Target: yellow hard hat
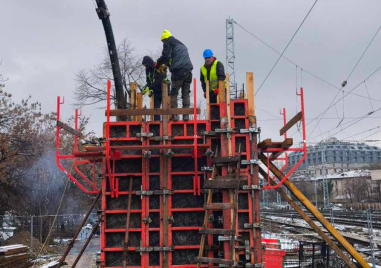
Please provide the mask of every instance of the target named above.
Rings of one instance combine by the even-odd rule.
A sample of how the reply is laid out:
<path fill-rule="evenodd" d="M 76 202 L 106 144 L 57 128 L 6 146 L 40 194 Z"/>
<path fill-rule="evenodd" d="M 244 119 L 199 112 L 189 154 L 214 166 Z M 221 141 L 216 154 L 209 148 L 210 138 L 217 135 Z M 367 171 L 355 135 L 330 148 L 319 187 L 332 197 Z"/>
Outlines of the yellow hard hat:
<path fill-rule="evenodd" d="M 163 40 L 168 38 L 172 36 L 171 32 L 167 31 L 169 30 L 164 30 L 164 31 L 161 37 L 161 41 L 163 41 Z"/>

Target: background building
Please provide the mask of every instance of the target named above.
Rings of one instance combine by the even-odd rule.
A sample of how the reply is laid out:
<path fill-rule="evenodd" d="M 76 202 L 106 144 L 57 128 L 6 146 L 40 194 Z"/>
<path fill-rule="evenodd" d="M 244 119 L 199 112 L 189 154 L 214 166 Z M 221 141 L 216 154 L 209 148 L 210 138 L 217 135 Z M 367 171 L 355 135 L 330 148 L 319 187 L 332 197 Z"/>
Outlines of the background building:
<path fill-rule="evenodd" d="M 372 146 L 362 143 L 353 143 L 340 141 L 335 138 L 329 138 L 331 139 L 321 141 L 315 145 L 309 146 L 307 148 L 307 157 L 294 174 L 294 176 L 301 175 L 309 175 L 313 177 L 328 174 L 334 174 L 352 170 L 357 170 L 357 171 L 369 168 L 371 164 L 373 164 L 381 162 L 381 148 L 376 146 Z M 302 157 L 302 152 L 294 152 L 289 154 L 289 167 L 294 166 Z"/>

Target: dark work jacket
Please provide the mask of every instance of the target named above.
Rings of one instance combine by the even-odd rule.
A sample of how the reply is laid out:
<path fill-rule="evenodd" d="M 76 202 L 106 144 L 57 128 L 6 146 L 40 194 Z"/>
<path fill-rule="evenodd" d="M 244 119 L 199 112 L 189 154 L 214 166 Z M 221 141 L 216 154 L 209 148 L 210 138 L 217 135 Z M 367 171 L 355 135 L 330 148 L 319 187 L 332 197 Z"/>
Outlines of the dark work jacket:
<path fill-rule="evenodd" d="M 150 67 L 146 68 L 146 80 L 147 86 L 151 89 L 156 92 L 161 92 L 161 85 L 162 81 L 166 78 L 166 74 L 164 74 L 155 69 L 153 59 L 148 56 L 144 56 L 142 64 L 147 65 Z"/>
<path fill-rule="evenodd" d="M 183 43 L 176 39 L 173 36 L 163 40 L 163 49 L 161 57 L 157 61 L 158 67 L 162 64 L 166 64 L 169 68 L 170 72 L 172 73 L 180 71 L 189 72 L 193 70 L 193 66 L 191 62 L 187 47 Z"/>
<path fill-rule="evenodd" d="M 224 81 L 226 77 L 224 69 L 224 66 L 221 61 L 218 61 L 216 68 L 218 70 L 216 70 L 219 82 L 220 81 Z M 202 88 L 205 93 L 206 90 L 206 86 L 205 79 L 201 71 L 200 72 L 200 80 L 202 84 Z M 210 71 L 212 64 L 213 66 L 214 60 L 213 63 L 209 66 L 205 66 L 207 70 L 207 79 L 209 82 L 210 78 Z M 216 61 L 216 58 L 215 59 Z"/>

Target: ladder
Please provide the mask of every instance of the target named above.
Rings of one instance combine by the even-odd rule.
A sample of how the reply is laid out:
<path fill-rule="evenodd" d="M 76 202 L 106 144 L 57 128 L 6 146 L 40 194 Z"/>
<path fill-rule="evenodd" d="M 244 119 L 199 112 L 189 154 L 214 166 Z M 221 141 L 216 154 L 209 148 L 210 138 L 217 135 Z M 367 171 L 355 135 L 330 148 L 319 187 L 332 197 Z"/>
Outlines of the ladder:
<path fill-rule="evenodd" d="M 207 198 L 204 206 L 205 212 L 205 216 L 202 229 L 198 232 L 201 234 L 201 240 L 200 244 L 199 255 L 196 261 L 198 263 L 197 267 L 200 268 L 202 263 L 214 264 L 218 264 L 223 267 L 238 267 L 235 257 L 235 247 L 237 235 L 238 205 L 238 196 L 240 184 L 240 177 L 241 157 L 240 150 L 237 156 L 217 157 L 212 158 L 213 169 L 212 173 L 212 177 L 204 182 L 204 189 L 208 191 Z M 204 257 L 205 244 L 207 235 L 223 235 L 218 237 L 218 241 L 223 241 L 223 243 L 229 243 L 230 251 L 230 259 Z M 222 211 L 224 210 L 230 210 L 232 215 L 231 219 L 232 219 L 231 229 L 227 229 L 213 228 L 209 223 L 209 217 L 212 211 Z M 230 202 L 226 203 L 212 203 L 214 191 L 222 191 L 220 192 L 228 191 Z M 236 167 L 235 171 L 225 176 L 218 176 L 218 166 L 227 166 L 232 167 L 235 165 Z M 209 245 L 208 249 L 211 250 L 213 249 L 212 245 Z"/>

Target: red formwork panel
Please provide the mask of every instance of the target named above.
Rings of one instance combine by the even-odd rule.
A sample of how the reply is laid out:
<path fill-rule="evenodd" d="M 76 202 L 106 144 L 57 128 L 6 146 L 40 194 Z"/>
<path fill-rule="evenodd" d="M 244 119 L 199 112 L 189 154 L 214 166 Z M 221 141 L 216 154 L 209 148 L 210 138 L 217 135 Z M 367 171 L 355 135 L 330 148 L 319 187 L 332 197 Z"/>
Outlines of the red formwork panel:
<path fill-rule="evenodd" d="M 200 168 L 211 166 L 211 160 L 204 155 L 205 148 L 198 153 L 198 170 L 195 174 L 194 154 L 193 149 L 172 149 L 174 155 L 168 160 L 168 185 L 162 185 L 163 163 L 162 150 L 157 149 L 151 150 L 150 158 L 143 157 L 144 150 L 121 150 L 122 155 L 120 160 L 111 161 L 112 170 L 115 174 L 115 189 L 113 194 L 108 177 L 104 177 L 102 184 L 102 210 L 104 214 L 104 221 L 101 227 L 101 267 L 122 267 L 124 237 L 127 214 L 127 205 L 128 195 L 132 194 L 132 201 L 130 231 L 127 257 L 128 267 L 163 267 L 163 259 L 167 258 L 169 267 L 198 267 L 194 259 L 198 256 L 200 241 L 199 231 L 203 223 L 205 212 L 203 208 L 204 202 L 203 182 L 206 177 L 211 176 L 210 172 L 203 172 Z M 163 137 L 163 127 L 161 122 L 135 122 L 111 122 L 110 127 L 110 145 L 140 145 L 144 146 L 165 144 L 163 140 L 152 138 L 141 138 L 136 136 L 137 133 L 152 133 L 156 137 Z M 249 139 L 249 135 L 240 133 L 239 129 L 248 129 L 247 100 L 236 100 L 231 102 L 232 128 L 237 129 L 232 135 L 232 146 L 233 154 L 238 153 L 238 146 L 241 145 L 242 159 L 251 159 Z M 239 190 L 238 231 L 243 241 L 248 241 L 251 249 L 254 245 L 254 236 L 252 228 L 246 228 L 245 224 L 253 224 L 253 198 L 250 190 Z M 213 152 L 217 146 L 221 149 L 219 136 L 202 136 L 203 131 L 211 132 L 220 127 L 219 104 L 211 104 L 211 121 L 197 120 L 197 140 L 199 144 L 206 143 Z M 169 122 L 167 127 L 170 138 L 165 143 L 169 145 L 194 144 L 194 121 Z M 163 196 L 154 194 L 148 195 L 137 195 L 138 191 L 152 191 L 164 188 L 171 190 L 171 195 L 166 195 L 169 222 L 167 246 L 171 247 L 171 251 L 158 251 L 155 247 L 162 248 L 164 244 L 163 225 Z M 247 166 L 242 166 L 241 177 L 245 178 L 244 185 L 252 185 L 251 177 Z M 239 254 L 240 261 L 252 263 L 253 253 L 248 259 L 243 249 Z M 209 225 L 218 225 L 223 216 L 213 211 L 214 219 Z M 208 257 L 217 257 L 224 253 L 222 249 L 216 252 L 210 251 Z M 128 193 L 128 186 L 130 178 L 134 179 L 132 193 Z M 209 235 L 207 245 L 220 244 Z M 140 252 L 139 248 L 151 248 L 150 252 Z M 103 173 L 106 173 L 106 161 L 102 160 L 104 164 Z M 202 267 L 218 267 L 218 266 L 203 264 Z M 198 176 L 199 180 L 194 178 Z"/>
<path fill-rule="evenodd" d="M 169 218 L 173 218 L 173 223 L 169 225 L 168 234 L 168 245 L 172 247 L 172 251 L 166 253 L 158 251 L 137 253 L 137 247 L 163 247 L 163 233 L 162 218 L 163 202 L 161 196 L 151 195 L 137 196 L 136 191 L 158 190 L 162 187 L 161 178 L 163 164 L 160 150 L 152 150 L 150 158 L 143 158 L 143 150 L 122 150 L 121 160 L 115 161 L 115 175 L 118 193 L 112 196 L 108 178 L 104 179 L 102 187 L 104 191 L 102 199 L 102 210 L 105 214 L 104 221 L 102 225 L 101 254 L 101 261 L 102 267 L 120 267 L 122 263 L 123 246 L 127 211 L 128 187 L 129 179 L 133 177 L 132 205 L 128 259 L 129 267 L 162 267 L 163 254 L 166 254 L 171 267 L 195 267 L 194 258 L 198 253 L 199 245 L 199 237 L 198 232 L 202 225 L 204 196 L 199 189 L 203 183 L 203 174 L 200 167 L 210 164 L 210 160 L 201 155 L 198 159 L 199 175 L 202 179 L 195 185 L 194 178 L 194 160 L 193 149 L 173 149 L 174 155 L 169 162 L 169 176 L 167 188 L 172 190 L 172 194 L 168 196 L 168 206 Z M 163 136 L 161 123 L 151 122 L 147 123 L 135 122 L 115 122 L 110 124 L 110 145 L 162 145 L 164 141 L 158 141 L 153 138 L 143 139 L 136 137 L 136 133 L 152 133 L 157 137 Z M 168 136 L 173 137 L 166 144 L 193 144 L 194 138 L 193 121 L 185 122 L 168 123 Z M 203 143 L 202 131 L 210 131 L 210 124 L 206 121 L 197 121 L 198 143 Z M 148 217 L 150 222 L 145 224 Z"/>

